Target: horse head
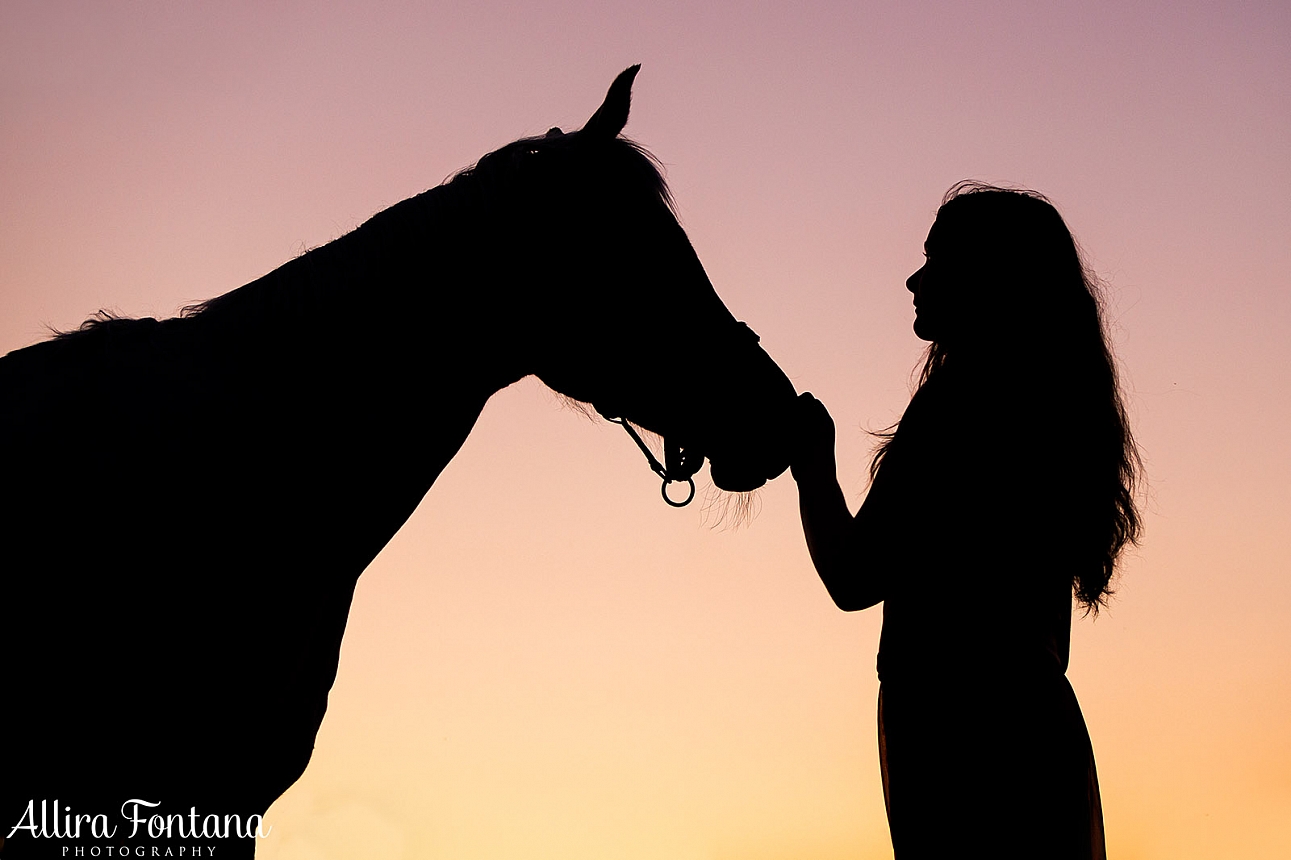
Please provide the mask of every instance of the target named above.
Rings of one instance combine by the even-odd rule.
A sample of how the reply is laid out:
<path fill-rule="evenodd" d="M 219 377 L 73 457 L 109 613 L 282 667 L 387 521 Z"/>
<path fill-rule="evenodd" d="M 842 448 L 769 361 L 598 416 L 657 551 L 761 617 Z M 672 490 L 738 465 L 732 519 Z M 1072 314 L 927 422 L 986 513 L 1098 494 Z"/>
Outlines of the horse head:
<path fill-rule="evenodd" d="M 620 135 L 628 117 L 631 85 L 639 66 L 632 66 L 615 79 L 603 104 L 581 130 L 520 140 L 481 159 L 477 174 L 505 170 L 514 193 L 503 217 L 515 220 L 511 234 L 523 237 L 512 259 L 512 277 L 523 281 L 519 332 L 535 362 L 532 371 L 557 392 L 591 405 L 604 417 L 636 425 L 664 437 L 668 478 L 686 481 L 708 458 L 712 483 L 729 492 L 755 489 L 787 468 L 786 420 L 795 399 L 794 386 L 759 345 L 757 335 L 732 315 L 717 295 L 678 220 L 658 163 L 642 147 Z"/>

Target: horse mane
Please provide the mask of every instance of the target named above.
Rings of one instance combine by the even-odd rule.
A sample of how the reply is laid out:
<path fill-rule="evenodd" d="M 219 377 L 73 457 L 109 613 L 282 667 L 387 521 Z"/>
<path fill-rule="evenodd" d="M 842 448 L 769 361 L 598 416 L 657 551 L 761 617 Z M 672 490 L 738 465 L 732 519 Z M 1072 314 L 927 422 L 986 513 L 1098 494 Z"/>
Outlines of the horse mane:
<path fill-rule="evenodd" d="M 567 158 L 591 157 L 619 172 L 631 184 L 639 186 L 657 200 L 676 218 L 678 214 L 675 202 L 665 177 L 663 163 L 640 143 L 620 135 L 608 140 L 587 141 L 577 132 L 565 134 L 554 128 L 545 135 L 521 138 L 483 156 L 474 164 L 454 173 L 444 183 L 402 202 L 406 204 L 418 201 L 424 213 L 433 214 L 451 201 L 471 201 L 501 190 L 513 182 L 530 162 L 553 156 Z M 52 330 L 53 340 L 70 340 L 79 338 L 105 327 L 128 325 L 138 320 L 101 308 L 73 330 Z M 177 317 L 183 319 L 196 318 L 220 304 L 230 292 L 180 308 Z M 397 203 L 372 218 L 401 206 Z"/>
<path fill-rule="evenodd" d="M 51 339 L 55 341 L 61 341 L 79 339 L 96 331 L 111 328 L 127 329 L 136 327 L 137 324 L 147 324 L 157 322 L 152 318 L 139 318 L 129 317 L 108 309 L 100 309 L 74 329 L 64 330 L 50 327 Z M 180 310 L 179 316 L 184 317 L 188 308 Z"/>

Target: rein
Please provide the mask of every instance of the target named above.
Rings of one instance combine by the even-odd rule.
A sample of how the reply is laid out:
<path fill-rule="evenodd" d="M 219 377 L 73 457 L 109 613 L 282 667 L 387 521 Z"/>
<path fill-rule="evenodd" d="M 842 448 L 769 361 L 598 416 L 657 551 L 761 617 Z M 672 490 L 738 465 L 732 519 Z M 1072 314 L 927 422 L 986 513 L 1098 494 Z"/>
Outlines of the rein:
<path fill-rule="evenodd" d="M 667 466 L 660 463 L 628 421 L 623 418 L 605 418 L 609 422 L 621 425 L 644 454 L 652 471 L 662 479 L 661 494 L 664 500 L 668 505 L 679 508 L 688 505 L 694 498 L 696 491 L 693 475 L 702 464 L 703 456 L 698 457 L 698 462 L 693 462 L 681 446 L 668 444 L 665 439 L 665 459 Z M 668 495 L 669 484 L 684 482 L 689 488 L 684 500 L 676 501 Z"/>

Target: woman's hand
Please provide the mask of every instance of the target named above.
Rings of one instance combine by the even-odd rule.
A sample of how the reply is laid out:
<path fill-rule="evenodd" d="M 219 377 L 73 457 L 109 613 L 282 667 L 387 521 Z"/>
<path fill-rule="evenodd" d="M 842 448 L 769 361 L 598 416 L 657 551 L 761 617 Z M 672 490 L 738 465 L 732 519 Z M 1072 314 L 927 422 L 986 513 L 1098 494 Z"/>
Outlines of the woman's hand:
<path fill-rule="evenodd" d="M 804 392 L 798 397 L 793 418 L 794 424 L 791 440 L 790 462 L 792 475 L 798 483 L 836 478 L 835 439 L 836 433 L 834 421 L 825 406 L 810 393 Z"/>
<path fill-rule="evenodd" d="M 854 521 L 837 480 L 834 421 L 823 404 L 809 393 L 802 393 L 797 400 L 790 456 L 792 474 L 798 485 L 800 514 L 808 549 L 815 567 L 831 596 L 840 608 L 849 611 L 874 605 L 882 598 L 861 568 L 860 559 L 865 547 L 858 545 L 854 533 Z"/>

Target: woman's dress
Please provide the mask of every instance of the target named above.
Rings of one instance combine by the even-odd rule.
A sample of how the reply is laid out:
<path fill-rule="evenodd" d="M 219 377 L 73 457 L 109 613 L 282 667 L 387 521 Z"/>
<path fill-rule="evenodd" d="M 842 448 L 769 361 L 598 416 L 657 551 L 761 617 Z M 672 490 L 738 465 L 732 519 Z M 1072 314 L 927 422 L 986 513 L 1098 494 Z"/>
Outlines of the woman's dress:
<path fill-rule="evenodd" d="M 1077 700 L 1066 678 L 1070 631 L 1072 565 L 1086 543 L 1078 532 L 1087 482 L 1075 426 L 1060 398 L 1021 397 L 997 382 L 991 388 L 973 383 L 987 374 L 959 375 L 948 366 L 937 371 L 911 401 L 855 522 L 860 546 L 877 547 L 870 563 L 883 577 L 884 617 L 879 656 L 879 742 L 885 797 L 896 860 L 971 856 L 1084 859 L 1105 857 L 1098 783 L 1090 741 Z"/>

